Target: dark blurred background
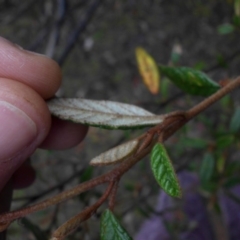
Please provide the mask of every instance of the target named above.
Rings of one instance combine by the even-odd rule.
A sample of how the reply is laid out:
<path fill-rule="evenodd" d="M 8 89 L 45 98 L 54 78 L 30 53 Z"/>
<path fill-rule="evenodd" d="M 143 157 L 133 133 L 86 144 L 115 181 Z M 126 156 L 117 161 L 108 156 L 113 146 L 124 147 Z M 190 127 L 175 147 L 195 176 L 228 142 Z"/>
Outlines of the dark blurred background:
<path fill-rule="evenodd" d="M 77 97 L 90 99 L 109 100 L 135 104 L 155 113 L 160 114 L 179 109 L 183 110 L 192 106 L 203 98 L 190 96 L 183 93 L 166 78 L 161 79 L 160 95 L 152 95 L 144 85 L 138 72 L 135 57 L 135 48 L 141 46 L 151 54 L 158 63 L 177 66 L 187 66 L 204 71 L 214 80 L 218 82 L 238 76 L 240 56 L 239 31 L 236 7 L 233 0 L 187 0 L 183 1 L 163 0 L 68 0 L 44 0 L 40 1 L 30 0 L 0 0 L 0 35 L 26 49 L 47 55 L 57 61 L 62 68 L 63 76 L 62 86 L 56 95 L 60 97 Z M 183 226 L 165 224 L 161 234 L 150 240 L 165 239 L 220 239 L 219 236 L 225 236 L 221 239 L 240 239 L 240 234 L 236 238 L 232 238 L 220 202 L 219 193 L 225 191 L 221 183 L 232 176 L 237 179 L 230 187 L 237 185 L 240 181 L 238 177 L 239 135 L 234 133 L 234 140 L 220 149 L 218 139 L 228 134 L 232 116 L 239 105 L 239 91 L 227 97 L 190 123 L 169 140 L 166 145 L 178 172 L 188 171 L 197 179 L 204 155 L 208 150 L 214 155 L 215 163 L 207 183 L 201 184 L 196 180 L 193 189 L 203 201 L 198 210 L 206 209 L 212 232 L 210 238 L 182 236 L 181 231 L 190 232 L 198 226 L 198 221 L 185 218 Z M 75 148 L 67 151 L 51 151 L 37 150 L 32 159 L 32 164 L 37 172 L 37 180 L 30 188 L 15 192 L 12 208 L 15 209 L 43 199 L 104 172 L 109 168 L 91 168 L 88 164 L 92 157 L 122 142 L 140 134 L 145 130 L 125 131 L 113 131 L 91 128 L 85 141 Z M 159 189 L 152 175 L 148 157 L 123 177 L 119 187 L 115 211 L 121 222 L 132 236 L 137 235 L 143 221 L 154 214 L 159 217 L 163 216 L 164 205 L 157 214 L 155 208 L 162 197 L 158 197 Z M 95 202 L 103 189 L 100 187 L 62 204 L 31 215 L 26 219 L 17 221 L 10 226 L 8 240 L 23 239 L 29 240 L 42 239 L 61 224 L 86 206 Z M 96 215 L 84 224 L 69 239 L 80 239 L 89 240 L 99 239 L 99 216 L 104 207 L 101 207 Z M 184 212 L 181 208 L 181 203 L 174 206 L 174 215 L 182 224 Z M 216 167 L 221 164 L 224 168 L 234 163 L 238 165 L 228 173 Z M 164 239 L 164 231 L 173 233 Z M 219 234 L 221 228 L 225 229 L 223 234 Z M 221 223 L 216 224 L 215 218 Z M 190 201 L 189 205 L 195 203 Z"/>

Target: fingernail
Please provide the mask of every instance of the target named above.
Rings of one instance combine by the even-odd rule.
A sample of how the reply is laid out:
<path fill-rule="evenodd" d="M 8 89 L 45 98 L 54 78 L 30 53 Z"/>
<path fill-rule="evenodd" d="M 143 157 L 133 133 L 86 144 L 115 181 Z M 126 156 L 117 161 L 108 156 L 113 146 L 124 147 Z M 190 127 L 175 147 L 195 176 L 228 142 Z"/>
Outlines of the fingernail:
<path fill-rule="evenodd" d="M 44 57 L 49 58 L 47 55 L 38 53 L 31 51 L 25 49 L 19 45 L 15 43 L 13 43 L 10 41 L 0 36 L 0 42 L 4 43 L 8 43 L 7 44 L 12 46 L 18 49 L 33 55 L 43 56 Z"/>
<path fill-rule="evenodd" d="M 19 49 L 30 54 L 43 57 L 49 58 L 47 55 L 35 52 L 25 49 L 19 45 L 14 43 L 14 46 Z"/>
<path fill-rule="evenodd" d="M 36 138 L 37 134 L 37 129 L 36 125 L 28 115 L 18 108 L 13 105 L 9 103 L 4 101 L 0 101 L 0 150 L 1 148 L 0 155 L 0 161 L 8 160 L 13 157 L 19 152 L 26 147 Z"/>

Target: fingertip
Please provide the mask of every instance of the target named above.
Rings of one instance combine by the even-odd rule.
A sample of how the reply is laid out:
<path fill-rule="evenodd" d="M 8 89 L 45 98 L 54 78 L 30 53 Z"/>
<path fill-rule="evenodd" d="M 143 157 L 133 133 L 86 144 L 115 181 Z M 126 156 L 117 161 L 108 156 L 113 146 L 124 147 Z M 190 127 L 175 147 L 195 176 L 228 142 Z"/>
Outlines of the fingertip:
<path fill-rule="evenodd" d="M 27 86 L 19 82 L 3 78 L 0 78 L 0 101 L 2 105 L 1 116 L 4 121 L 4 117 L 8 113 L 9 125 L 7 121 L 5 121 L 6 131 L 1 125 L 3 136 L 0 137 L 4 140 L 0 144 L 2 150 L 0 160 L 0 191 L 6 183 L 27 157 L 31 155 L 42 141 L 44 140 L 47 135 L 51 125 L 51 118 L 50 113 L 45 101 L 33 90 Z M 22 118 L 22 121 L 18 120 Z"/>
<path fill-rule="evenodd" d="M 3 38 L 0 38 L 0 77 L 16 80 L 23 83 L 36 91 L 40 95 L 45 99 L 52 97 L 58 89 L 61 83 L 62 73 L 59 65 L 53 60 L 44 55 L 39 54 L 28 51 L 25 50 Z"/>
<path fill-rule="evenodd" d="M 55 117 L 52 117 L 52 125 L 47 137 L 45 139 L 40 146 L 41 148 L 57 150 L 62 150 L 74 147 L 75 146 L 81 142 L 85 137 L 87 133 L 88 129 L 88 127 L 84 125 L 71 122 L 62 120 Z"/>
<path fill-rule="evenodd" d="M 47 56 L 23 50 L 24 54 L 28 55 L 29 72 L 28 73 L 28 74 L 32 73 L 32 78 L 29 78 L 29 82 L 28 79 L 23 74 L 22 78 L 25 79 L 27 85 L 28 85 L 37 91 L 44 99 L 48 99 L 54 96 L 54 95 L 61 85 L 62 75 L 61 69 L 57 62 L 52 59 L 47 57 Z M 29 69 L 35 69 L 34 72 Z"/>

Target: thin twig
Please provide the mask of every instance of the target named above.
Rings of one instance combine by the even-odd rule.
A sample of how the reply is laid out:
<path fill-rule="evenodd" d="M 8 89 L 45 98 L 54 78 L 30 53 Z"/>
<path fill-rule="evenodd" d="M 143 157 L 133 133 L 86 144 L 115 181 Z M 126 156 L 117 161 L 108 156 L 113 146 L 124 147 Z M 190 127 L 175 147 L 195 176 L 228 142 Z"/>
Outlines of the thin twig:
<path fill-rule="evenodd" d="M 197 105 L 188 111 L 184 112 L 175 112 L 168 114 L 166 114 L 163 123 L 160 124 L 152 128 L 146 133 L 137 138 L 141 139 L 141 143 L 139 147 L 141 150 L 140 152 L 136 151 L 122 163 L 112 170 L 100 176 L 83 183 L 73 188 L 55 196 L 38 204 L 20 210 L 7 213 L 0 215 L 0 225 L 4 230 L 4 226 L 8 226 L 9 223 L 15 219 L 22 217 L 33 212 L 41 210 L 49 206 L 54 205 L 73 197 L 94 187 L 101 184 L 106 183 L 111 183 L 118 182 L 121 177 L 125 173 L 144 157 L 149 153 L 154 145 L 157 141 L 156 137 L 149 138 L 149 131 L 154 137 L 154 133 L 158 135 L 161 134 L 163 142 L 167 139 L 174 133 L 184 125 L 191 119 L 198 114 L 203 111 L 228 93 L 240 85 L 240 77 L 230 83 L 208 98 L 201 102 Z"/>
<path fill-rule="evenodd" d="M 0 224 L 3 223 L 10 222 L 14 220 L 25 216 L 29 214 L 34 212 L 39 211 L 53 205 L 60 203 L 69 199 L 96 186 L 108 182 L 108 179 L 105 179 L 104 175 L 101 176 L 90 180 L 79 185 L 71 189 L 61 193 L 51 198 L 37 204 L 15 211 L 14 211 L 0 215 L 1 221 L 0 219 Z"/>
<path fill-rule="evenodd" d="M 62 225 L 53 233 L 52 238 L 51 240 L 61 240 L 71 233 L 77 228 L 78 228 L 81 223 L 86 220 L 90 218 L 103 203 L 107 198 L 111 192 L 115 182 L 110 182 L 107 189 L 100 199 L 94 204 L 83 211 L 77 215 L 73 217 L 72 218 Z"/>
<path fill-rule="evenodd" d="M 240 77 L 237 78 L 224 87 L 222 88 L 214 94 L 207 98 L 197 105 L 192 108 L 186 112 L 186 115 L 185 115 L 188 120 L 192 119 L 194 117 L 211 105 L 216 102 L 224 96 L 233 90 L 240 86 Z"/>
<path fill-rule="evenodd" d="M 83 168 L 72 175 L 68 178 L 52 187 L 38 194 L 30 196 L 19 197 L 17 198 L 13 198 L 13 201 L 21 201 L 28 200 L 28 205 L 37 200 L 40 198 L 43 198 L 44 196 L 49 194 L 56 190 L 58 190 L 62 188 L 67 184 L 73 180 L 84 172 L 85 168 Z"/>
<path fill-rule="evenodd" d="M 57 61 L 59 64 L 61 66 L 73 48 L 80 34 L 84 31 L 94 15 L 94 14 L 102 1 L 103 0 L 97 0 L 92 4 L 86 12 L 85 16 L 84 17 L 77 27 L 75 31 L 71 34 L 67 45 L 64 50 L 60 56 Z"/>
<path fill-rule="evenodd" d="M 109 198 L 109 202 L 108 206 L 109 204 L 109 208 L 112 212 L 113 211 L 115 203 L 116 195 L 118 187 L 119 180 L 117 181 L 115 181 L 111 192 Z"/>

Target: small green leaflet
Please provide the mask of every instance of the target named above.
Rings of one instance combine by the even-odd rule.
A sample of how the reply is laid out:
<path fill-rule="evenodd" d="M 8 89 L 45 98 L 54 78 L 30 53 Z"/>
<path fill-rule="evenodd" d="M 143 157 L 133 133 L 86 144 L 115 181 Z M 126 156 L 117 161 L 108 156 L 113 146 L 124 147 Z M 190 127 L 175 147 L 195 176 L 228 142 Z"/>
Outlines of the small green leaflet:
<path fill-rule="evenodd" d="M 158 143 L 153 147 L 151 154 L 151 168 L 153 172 L 155 178 L 159 184 L 162 189 L 169 195 L 173 197 L 181 197 L 182 195 L 180 186 L 176 175 L 170 159 L 165 148 L 162 144 Z"/>
<path fill-rule="evenodd" d="M 160 65 L 159 68 L 162 74 L 163 74 L 167 77 L 178 87 L 182 90 L 189 94 L 193 95 L 204 96 L 208 96 L 214 93 L 218 90 L 220 89 L 220 87 L 217 83 L 212 80 L 204 73 L 200 71 L 185 67 L 169 67 Z"/>
<path fill-rule="evenodd" d="M 128 234 L 124 228 L 120 225 L 118 221 L 113 214 L 109 209 L 106 209 L 102 215 L 101 218 L 101 240 L 132 240 L 132 239 Z"/>

